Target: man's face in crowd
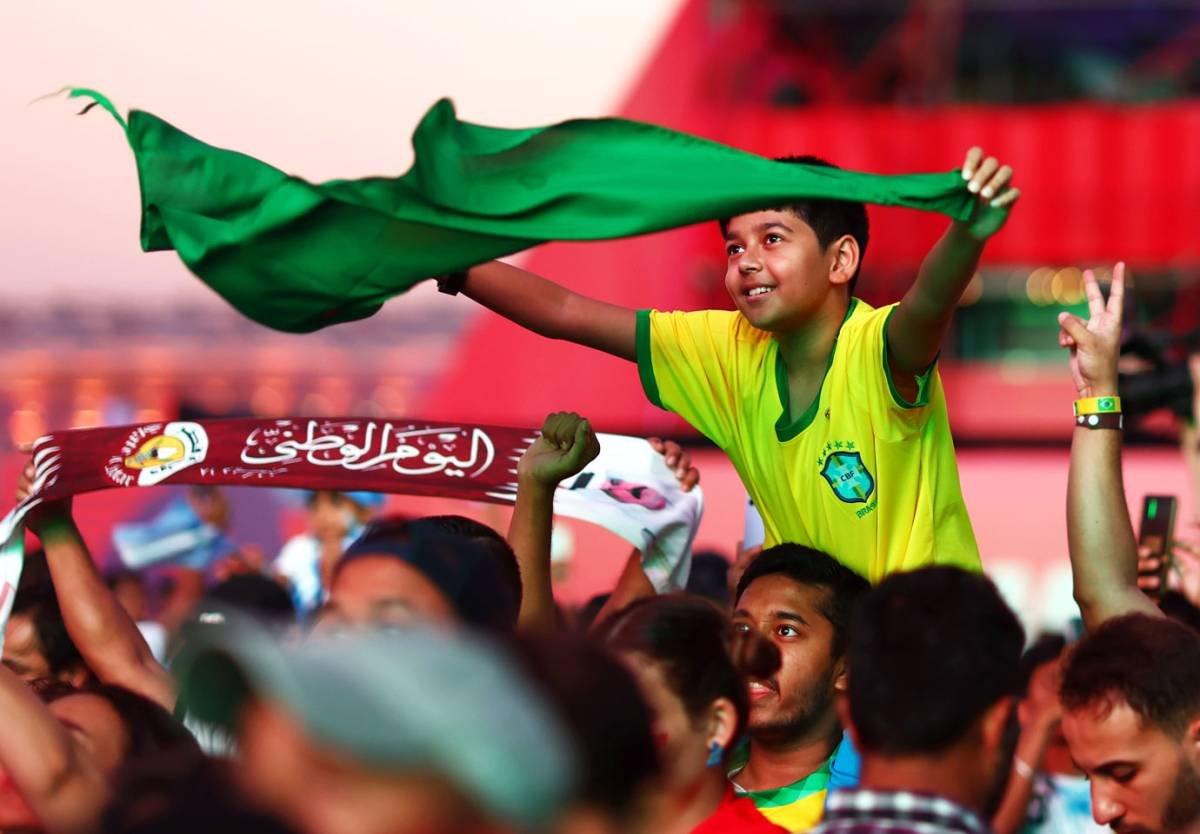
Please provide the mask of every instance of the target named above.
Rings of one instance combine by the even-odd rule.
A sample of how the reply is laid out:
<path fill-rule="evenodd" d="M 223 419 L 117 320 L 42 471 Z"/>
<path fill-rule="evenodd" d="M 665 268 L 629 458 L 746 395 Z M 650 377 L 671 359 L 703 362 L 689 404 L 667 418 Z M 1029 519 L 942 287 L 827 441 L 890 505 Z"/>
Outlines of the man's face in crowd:
<path fill-rule="evenodd" d="M 845 685 L 841 661 L 832 657 L 834 627 L 821 609 L 831 591 L 825 588 L 801 584 L 780 573 L 757 578 L 748 586 L 736 604 L 735 624 L 738 629 L 756 629 L 777 646 L 781 654 L 781 667 L 771 680 L 751 679 L 749 692 L 751 701 L 749 729 L 752 736 L 761 739 L 796 739 L 835 719 L 834 699 L 836 687 Z"/>
<path fill-rule="evenodd" d="M 1170 834 L 1187 831 L 1200 831 L 1200 726 L 1200 717 L 1194 720 L 1182 738 L 1175 738 L 1142 719 L 1126 702 L 1119 701 L 1103 702 L 1063 713 L 1062 728 L 1073 758 L 1091 782 L 1093 817 L 1098 824 L 1109 825 L 1120 834 Z"/>
<path fill-rule="evenodd" d="M 328 601 L 317 624 L 317 629 L 344 627 L 403 625 L 416 621 L 455 622 L 458 618 L 452 604 L 437 586 L 416 568 L 390 555 L 365 555 L 353 559 L 340 566 L 333 580 Z"/>

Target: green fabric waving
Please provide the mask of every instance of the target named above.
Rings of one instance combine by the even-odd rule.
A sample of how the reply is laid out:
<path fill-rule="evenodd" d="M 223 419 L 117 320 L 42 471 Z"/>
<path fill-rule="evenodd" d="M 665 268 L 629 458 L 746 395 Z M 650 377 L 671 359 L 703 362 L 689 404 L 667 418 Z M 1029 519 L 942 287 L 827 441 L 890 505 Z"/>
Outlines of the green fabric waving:
<path fill-rule="evenodd" d="M 888 176 L 777 162 L 658 126 L 619 119 L 573 120 L 543 128 L 501 129 L 459 121 L 449 100 L 438 101 L 423 118 L 412 137 L 416 160 L 404 176 L 312 184 L 247 155 L 206 145 L 148 112 L 133 110 L 125 123 L 108 100 L 92 90 L 72 89 L 70 96 L 89 98 L 110 112 L 124 129 L 136 159 L 142 201 L 141 246 L 146 251 L 174 250 L 193 273 L 249 318 L 281 331 L 304 332 L 372 315 L 387 300 L 428 277 L 454 271 L 551 240 L 601 240 L 647 233 L 781 204 L 796 197 L 840 198 L 936 211 L 961 220 L 969 216 L 974 200 L 957 172 Z"/>

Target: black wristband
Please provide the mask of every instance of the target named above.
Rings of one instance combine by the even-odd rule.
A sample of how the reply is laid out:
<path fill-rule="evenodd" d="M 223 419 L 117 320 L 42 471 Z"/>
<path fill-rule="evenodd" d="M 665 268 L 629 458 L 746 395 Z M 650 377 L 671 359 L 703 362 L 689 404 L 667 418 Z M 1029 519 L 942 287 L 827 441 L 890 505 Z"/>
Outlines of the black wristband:
<path fill-rule="evenodd" d="M 1114 413 L 1079 415 L 1076 418 L 1076 426 L 1091 429 L 1106 429 L 1119 430 L 1123 429 L 1123 415 L 1119 412 Z"/>
<path fill-rule="evenodd" d="M 455 295 L 459 294 L 465 285 L 468 277 L 467 271 L 451 272 L 446 275 L 436 278 L 437 287 L 439 292 L 450 295 Z"/>

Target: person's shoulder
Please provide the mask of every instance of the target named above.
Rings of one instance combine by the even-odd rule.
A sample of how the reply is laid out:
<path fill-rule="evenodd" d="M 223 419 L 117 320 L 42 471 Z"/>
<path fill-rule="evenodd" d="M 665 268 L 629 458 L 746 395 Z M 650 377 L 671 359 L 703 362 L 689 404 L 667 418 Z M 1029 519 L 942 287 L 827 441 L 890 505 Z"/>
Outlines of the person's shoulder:
<path fill-rule="evenodd" d="M 890 304 L 876 308 L 859 299 L 852 299 L 850 308 L 838 335 L 839 344 L 848 347 L 853 354 L 862 349 L 885 339 L 885 332 L 888 320 L 898 305 Z"/>
<path fill-rule="evenodd" d="M 873 326 L 878 326 L 889 317 L 897 305 L 896 303 L 886 305 L 877 308 L 858 298 L 852 298 L 843 327 L 843 331 L 867 329 Z"/>
<path fill-rule="evenodd" d="M 669 328 L 684 328 L 695 334 L 706 333 L 712 338 L 726 338 L 741 343 L 757 343 L 769 341 L 769 334 L 755 327 L 738 311 L 714 309 L 705 309 L 694 311 L 679 311 L 667 313 L 656 313 L 660 325 L 665 325 Z"/>

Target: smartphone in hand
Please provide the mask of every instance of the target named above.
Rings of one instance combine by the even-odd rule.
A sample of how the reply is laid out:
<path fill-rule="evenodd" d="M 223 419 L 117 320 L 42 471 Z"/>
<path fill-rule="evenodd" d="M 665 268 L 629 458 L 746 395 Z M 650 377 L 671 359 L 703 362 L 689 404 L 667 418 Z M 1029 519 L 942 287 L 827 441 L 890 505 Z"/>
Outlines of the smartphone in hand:
<path fill-rule="evenodd" d="M 1158 579 L 1157 585 L 1152 588 L 1145 589 L 1147 594 L 1156 599 L 1160 598 L 1167 589 L 1167 581 L 1173 558 L 1175 523 L 1178 502 L 1176 496 L 1146 495 L 1143 500 L 1143 504 L 1138 536 L 1139 549 L 1143 555 L 1158 559 L 1157 569 L 1147 572 L 1139 570 L 1139 577 L 1154 576 Z"/>

